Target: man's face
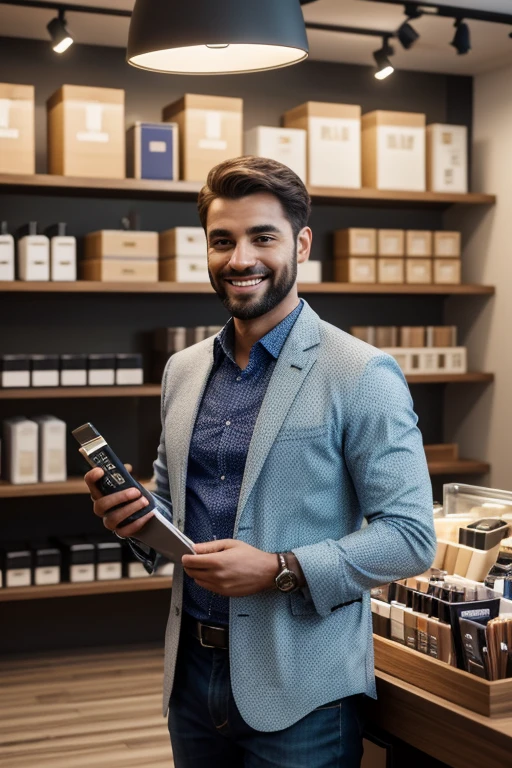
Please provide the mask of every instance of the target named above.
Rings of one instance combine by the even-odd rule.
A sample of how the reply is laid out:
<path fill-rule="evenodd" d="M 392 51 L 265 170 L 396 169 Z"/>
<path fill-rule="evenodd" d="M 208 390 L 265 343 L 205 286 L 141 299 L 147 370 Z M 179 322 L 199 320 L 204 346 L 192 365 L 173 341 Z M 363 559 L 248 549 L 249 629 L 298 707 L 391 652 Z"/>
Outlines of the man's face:
<path fill-rule="evenodd" d="M 236 200 L 220 198 L 213 201 L 209 208 L 207 221 L 208 267 L 211 284 L 228 310 L 234 317 L 244 320 L 258 318 L 275 308 L 289 293 L 296 281 L 297 271 L 297 246 L 290 223 L 286 218 L 279 200 L 270 193 L 259 193 Z"/>

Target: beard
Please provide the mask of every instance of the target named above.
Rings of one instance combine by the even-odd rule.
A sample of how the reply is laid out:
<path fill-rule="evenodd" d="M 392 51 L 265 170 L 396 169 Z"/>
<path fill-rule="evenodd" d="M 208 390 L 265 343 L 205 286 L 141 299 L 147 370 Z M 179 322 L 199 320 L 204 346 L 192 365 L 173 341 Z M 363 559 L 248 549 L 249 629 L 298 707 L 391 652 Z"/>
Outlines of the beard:
<path fill-rule="evenodd" d="M 229 270 L 222 271 L 216 279 L 208 268 L 208 272 L 211 284 L 213 288 L 230 314 L 237 319 L 250 320 L 263 316 L 272 310 L 286 298 L 296 282 L 297 276 L 297 249 L 295 248 L 292 257 L 279 274 L 269 270 L 265 274 L 266 288 L 260 296 L 247 296 L 229 297 L 224 281 L 226 279 L 237 279 L 250 277 L 254 275 L 262 276 L 262 269 L 250 268 L 234 274 Z"/>

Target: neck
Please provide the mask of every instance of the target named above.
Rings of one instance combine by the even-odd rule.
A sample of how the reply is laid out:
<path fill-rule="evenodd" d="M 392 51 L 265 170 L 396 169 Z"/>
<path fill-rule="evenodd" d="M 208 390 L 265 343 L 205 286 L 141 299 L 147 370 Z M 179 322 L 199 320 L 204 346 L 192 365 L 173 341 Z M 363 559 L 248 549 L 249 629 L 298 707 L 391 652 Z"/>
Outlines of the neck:
<path fill-rule="evenodd" d="M 237 363 L 242 369 L 247 366 L 252 346 L 276 326 L 298 306 L 299 302 L 296 284 L 288 295 L 275 307 L 270 311 L 259 317 L 248 320 L 244 320 L 237 318 L 233 318 L 234 326 L 235 356 Z"/>

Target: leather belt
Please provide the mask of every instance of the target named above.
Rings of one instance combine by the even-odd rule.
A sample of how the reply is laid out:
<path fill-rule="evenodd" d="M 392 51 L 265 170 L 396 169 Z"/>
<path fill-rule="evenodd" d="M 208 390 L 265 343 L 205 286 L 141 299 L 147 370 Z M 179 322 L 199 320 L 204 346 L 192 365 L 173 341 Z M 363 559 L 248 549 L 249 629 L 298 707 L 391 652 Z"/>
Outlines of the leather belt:
<path fill-rule="evenodd" d="M 225 627 L 214 626 L 205 624 L 195 620 L 193 622 L 193 634 L 203 647 L 227 650 L 229 646 L 229 629 Z"/>

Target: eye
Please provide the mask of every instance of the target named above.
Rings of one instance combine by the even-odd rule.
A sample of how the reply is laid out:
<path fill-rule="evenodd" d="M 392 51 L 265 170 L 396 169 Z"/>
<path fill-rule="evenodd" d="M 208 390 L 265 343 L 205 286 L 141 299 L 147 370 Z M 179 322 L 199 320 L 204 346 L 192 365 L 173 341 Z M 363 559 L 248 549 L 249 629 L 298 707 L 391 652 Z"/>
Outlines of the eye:
<path fill-rule="evenodd" d="M 274 238 L 268 235 L 261 235 L 256 238 L 255 242 L 258 243 L 265 245 L 274 242 L 275 240 Z"/>
<path fill-rule="evenodd" d="M 233 242 L 228 239 L 224 238 L 220 238 L 211 242 L 211 247 L 216 248 L 226 248 L 233 244 L 231 243 Z"/>

